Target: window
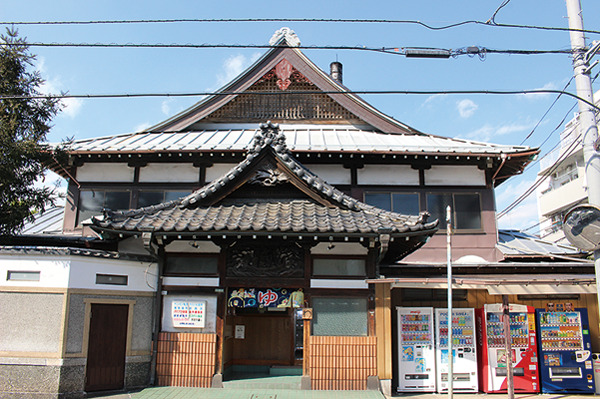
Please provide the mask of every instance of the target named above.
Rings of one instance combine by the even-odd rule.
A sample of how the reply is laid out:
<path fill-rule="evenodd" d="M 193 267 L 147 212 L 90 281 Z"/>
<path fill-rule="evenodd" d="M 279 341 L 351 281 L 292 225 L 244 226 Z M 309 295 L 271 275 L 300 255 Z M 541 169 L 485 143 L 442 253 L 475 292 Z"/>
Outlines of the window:
<path fill-rule="evenodd" d="M 212 256 L 198 256 L 190 255 L 192 256 L 180 255 L 170 255 L 166 257 L 165 268 L 165 275 L 214 275 L 218 274 L 218 258 L 216 255 Z"/>
<path fill-rule="evenodd" d="M 365 194 L 365 203 L 386 210 L 408 215 L 418 215 L 420 210 L 419 203 L 419 193 L 407 193 L 373 192 L 369 192 Z"/>
<path fill-rule="evenodd" d="M 117 285 L 127 285 L 128 283 L 128 276 L 126 275 L 120 275 L 100 274 L 96 274 L 96 284 Z"/>
<path fill-rule="evenodd" d="M 188 195 L 191 192 L 187 191 L 144 191 L 140 190 L 138 200 L 138 207 L 144 207 L 170 201 L 175 200 Z"/>
<path fill-rule="evenodd" d="M 366 263 L 364 259 L 338 258 L 313 258 L 313 276 L 366 276 Z"/>
<path fill-rule="evenodd" d="M 78 224 L 87 219 L 93 216 L 100 215 L 103 209 L 118 210 L 125 210 L 130 208 L 130 191 L 126 190 L 118 191 L 90 190 L 82 190 L 80 193 L 79 207 Z"/>
<path fill-rule="evenodd" d="M 449 204 L 452 209 L 452 216 L 453 228 L 460 230 L 477 230 L 481 229 L 481 212 L 480 195 L 476 193 L 456 193 L 452 194 L 444 193 L 427 193 L 427 209 L 431 215 L 430 220 L 438 219 L 440 231 L 446 228 L 446 209 Z"/>
<path fill-rule="evenodd" d="M 13 271 L 9 270 L 7 273 L 7 280 L 14 281 L 39 281 L 40 279 L 40 271 Z"/>
<path fill-rule="evenodd" d="M 313 335 L 326 336 L 364 336 L 368 335 L 367 320 L 367 298 L 345 297 L 312 297 L 313 312 L 312 329 Z"/>

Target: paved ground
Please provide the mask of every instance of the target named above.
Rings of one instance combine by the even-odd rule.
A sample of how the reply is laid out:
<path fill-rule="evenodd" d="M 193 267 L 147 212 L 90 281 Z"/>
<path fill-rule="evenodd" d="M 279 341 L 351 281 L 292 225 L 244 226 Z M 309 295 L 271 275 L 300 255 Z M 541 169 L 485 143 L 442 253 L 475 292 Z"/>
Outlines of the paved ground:
<path fill-rule="evenodd" d="M 171 387 L 151 387 L 140 391 L 123 393 L 115 393 L 93 396 L 97 398 L 112 399 L 389 399 L 393 397 L 387 397 L 376 391 L 306 391 L 286 389 L 214 389 Z M 585 399 L 598 398 L 600 395 L 536 394 L 514 394 L 515 399 Z M 452 399 L 507 399 L 507 394 L 454 394 Z M 392 398 L 415 399 L 448 399 L 448 394 L 397 394 Z"/>
<path fill-rule="evenodd" d="M 221 389 L 170 387 L 152 387 L 136 392 L 121 393 L 93 396 L 97 398 L 114 399 L 224 399 L 386 399 L 379 391 L 307 391 L 287 389 Z"/>

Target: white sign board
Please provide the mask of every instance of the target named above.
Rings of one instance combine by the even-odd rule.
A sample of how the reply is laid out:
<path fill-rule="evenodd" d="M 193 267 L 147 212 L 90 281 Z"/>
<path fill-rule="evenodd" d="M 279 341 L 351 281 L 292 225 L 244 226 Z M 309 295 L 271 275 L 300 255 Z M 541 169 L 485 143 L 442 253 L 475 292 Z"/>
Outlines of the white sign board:
<path fill-rule="evenodd" d="M 235 325 L 235 339 L 245 339 L 245 325 Z"/>
<path fill-rule="evenodd" d="M 199 328 L 205 328 L 206 318 L 206 301 L 189 302 L 183 301 L 172 301 L 172 319 L 174 327 Z"/>

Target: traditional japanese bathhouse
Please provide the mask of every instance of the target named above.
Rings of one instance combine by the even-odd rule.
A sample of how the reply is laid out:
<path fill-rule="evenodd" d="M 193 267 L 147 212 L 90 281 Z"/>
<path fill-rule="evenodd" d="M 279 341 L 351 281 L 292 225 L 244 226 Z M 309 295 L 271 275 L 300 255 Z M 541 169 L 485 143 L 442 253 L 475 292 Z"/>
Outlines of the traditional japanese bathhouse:
<path fill-rule="evenodd" d="M 143 132 L 73 141 L 67 165 L 53 165 L 54 170 L 69 179 L 63 234 L 88 238 L 65 256 L 84 262 L 70 268 L 81 279 L 65 279 L 55 291 L 62 296 L 52 309 L 62 317 L 56 327 L 63 334 L 51 352 L 45 349 L 31 354 L 41 366 L 49 355 L 59 371 L 75 362 L 79 370 L 87 368 L 91 310 L 96 304 L 127 305 L 129 320 L 145 320 L 126 330 L 123 386 L 131 387 L 143 379 L 165 385 L 216 386 L 245 367 L 303 367 L 305 389 L 366 389 L 368 380 L 390 392 L 394 377 L 394 307 L 427 303 L 444 284 L 428 282 L 416 296 L 412 279 L 443 278 L 446 257 L 445 210 L 449 204 L 453 211 L 453 258 L 463 263 L 465 274 L 519 274 L 519 268 L 503 268 L 504 255 L 497 247 L 494 187 L 523 170 L 538 150 L 526 147 L 481 143 L 425 134 L 380 112 L 343 86 L 341 63 L 334 62 L 328 75 L 301 53 L 297 36 L 285 27 L 271 39 L 271 48 L 249 68 L 214 95 Z M 12 298 L 51 289 L 36 282 L 4 282 L 2 292 Z M 27 350 L 1 337 L 3 359 L 30 359 Z M 13 256 L 10 271 L 31 271 L 35 264 L 22 262 L 29 254 L 20 252 L 18 259 L 5 247 L 2 257 Z M 476 294 L 485 288 L 473 285 L 461 305 L 474 306 L 493 297 Z M 83 378 L 68 389 L 87 391 Z M 127 376 L 135 359 L 135 384 Z M 69 285 L 86 277 L 86 283 L 74 290 Z M 534 274 L 540 271 L 531 265 L 526 271 Z M 5 361 L 2 368 L 17 370 Z"/>

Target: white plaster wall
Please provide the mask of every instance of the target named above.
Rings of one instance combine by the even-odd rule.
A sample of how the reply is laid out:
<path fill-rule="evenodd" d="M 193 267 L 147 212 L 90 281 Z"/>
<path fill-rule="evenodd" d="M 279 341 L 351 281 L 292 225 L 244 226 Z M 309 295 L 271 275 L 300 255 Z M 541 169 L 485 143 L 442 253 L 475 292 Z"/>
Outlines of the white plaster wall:
<path fill-rule="evenodd" d="M 231 170 L 231 169 L 239 164 L 235 163 L 219 163 L 212 166 L 206 169 L 206 176 L 205 178 L 206 182 L 210 182 L 220 177 Z"/>
<path fill-rule="evenodd" d="M 199 182 L 199 168 L 195 167 L 191 164 L 177 163 L 150 163 L 147 166 L 140 168 L 139 182 L 165 182 L 188 183 Z"/>
<path fill-rule="evenodd" d="M 96 289 L 122 291 L 138 291 L 155 292 L 157 285 L 157 275 L 158 271 L 156 263 L 118 260 L 110 260 L 82 257 L 73 257 L 71 264 L 71 270 L 69 288 Z M 128 275 L 128 282 L 127 286 L 121 285 L 96 284 L 96 274 Z"/>
<path fill-rule="evenodd" d="M 365 185 L 371 184 L 390 185 L 419 185 L 419 173 L 417 169 L 412 169 L 410 165 L 366 165 L 362 168 L 358 169 L 357 176 L 358 184 Z"/>
<path fill-rule="evenodd" d="M 351 184 L 351 174 L 350 169 L 346 169 L 341 165 L 334 165 L 312 164 L 308 164 L 304 166 L 313 173 L 318 176 L 322 179 L 331 184 L 343 184 L 347 185 Z"/>
<path fill-rule="evenodd" d="M 0 287 L 28 287 L 51 288 L 68 288 L 70 263 L 69 259 L 65 257 L 16 255 L 2 255 L 0 258 Z M 8 281 L 8 271 L 40 271 L 40 281 Z"/>
<path fill-rule="evenodd" d="M 183 295 L 169 295 L 163 296 L 163 307 L 161 329 L 162 331 L 173 332 L 209 333 L 216 333 L 216 327 L 217 296 L 208 295 Z M 192 301 L 190 302 L 206 301 L 206 321 L 205 328 L 188 328 L 174 327 L 173 324 L 171 314 L 172 305 L 173 301 Z"/>
<path fill-rule="evenodd" d="M 311 249 L 311 254 L 314 255 L 367 255 L 368 249 L 364 246 L 360 244 L 356 243 L 337 243 L 333 243 L 333 247 L 331 249 L 329 243 L 320 243 Z"/>
<path fill-rule="evenodd" d="M 436 166 L 432 166 L 431 169 L 425 170 L 425 185 L 429 186 L 444 185 L 484 186 L 485 186 L 485 171 L 479 169 L 475 166 L 464 165 L 455 165 L 457 166 L 447 165 L 442 166 L 438 165 Z"/>
<path fill-rule="evenodd" d="M 133 182 L 134 178 L 134 168 L 128 166 L 124 163 L 87 163 L 77 168 L 76 178 L 80 182 Z"/>

